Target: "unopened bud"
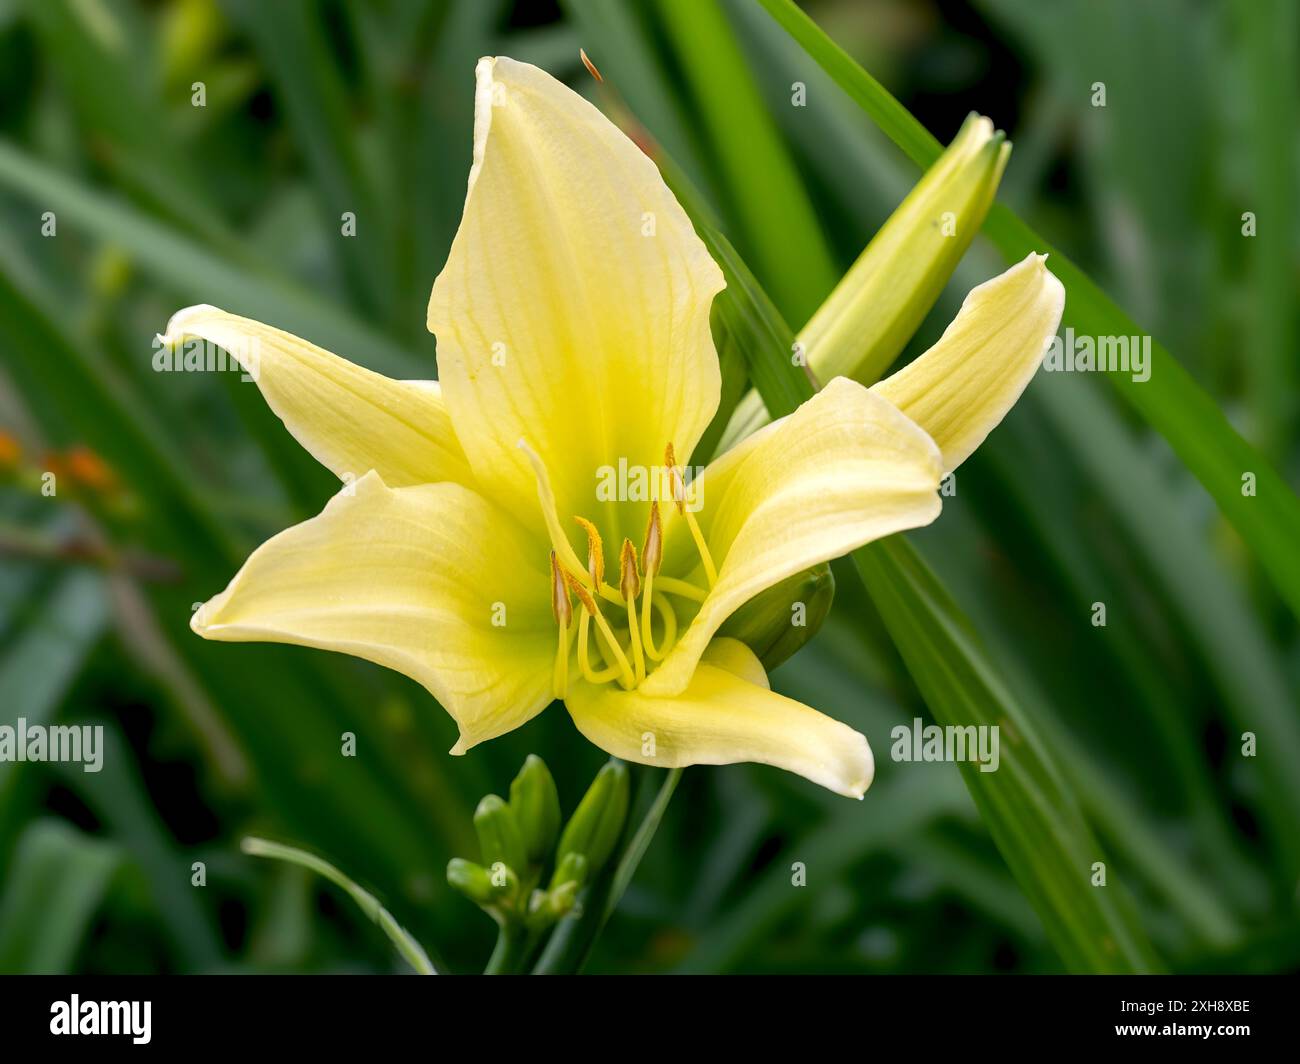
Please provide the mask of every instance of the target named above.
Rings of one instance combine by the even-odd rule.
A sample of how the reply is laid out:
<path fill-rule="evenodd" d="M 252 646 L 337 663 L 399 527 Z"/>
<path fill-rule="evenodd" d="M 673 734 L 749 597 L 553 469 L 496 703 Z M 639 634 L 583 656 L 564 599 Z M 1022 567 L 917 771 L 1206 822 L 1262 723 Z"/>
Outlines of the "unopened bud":
<path fill-rule="evenodd" d="M 460 858 L 454 858 L 448 864 L 446 875 L 448 883 L 452 888 L 481 907 L 493 903 L 495 892 L 489 872 L 479 864 Z"/>
<path fill-rule="evenodd" d="M 481 846 L 483 863 L 489 867 L 499 862 L 517 873 L 527 868 L 527 858 L 519 827 L 509 806 L 498 795 L 489 795 L 481 800 L 474 815 L 474 824 Z"/>
<path fill-rule="evenodd" d="M 717 635 L 736 639 L 749 645 L 768 673 L 789 658 L 817 633 L 829 612 L 834 597 L 835 581 L 829 565 L 824 563 L 793 575 L 772 586 L 736 610 L 720 628 Z"/>
<path fill-rule="evenodd" d="M 588 874 L 594 876 L 609 858 L 621 834 L 629 800 L 629 778 L 627 769 L 623 762 L 611 759 L 599 772 L 563 831 L 558 849 L 560 864 L 571 853 L 582 854 L 586 859 Z"/>
<path fill-rule="evenodd" d="M 544 862 L 554 847 L 560 830 L 561 814 L 558 792 L 552 776 L 543 760 L 535 755 L 530 754 L 510 787 L 510 807 L 521 836 L 525 854 L 530 865 L 538 865 Z"/>

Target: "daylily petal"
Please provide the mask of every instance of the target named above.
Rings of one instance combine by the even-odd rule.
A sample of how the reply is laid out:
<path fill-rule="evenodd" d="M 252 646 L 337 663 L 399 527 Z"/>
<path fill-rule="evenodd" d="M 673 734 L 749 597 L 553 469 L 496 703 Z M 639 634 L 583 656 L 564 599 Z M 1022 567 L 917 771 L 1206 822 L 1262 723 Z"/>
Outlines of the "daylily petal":
<path fill-rule="evenodd" d="M 872 387 L 872 391 L 885 397 L 930 434 L 943 451 L 945 472 L 953 470 L 962 463 L 1000 422 L 1032 379 L 1059 325 L 1065 298 L 1064 286 L 1045 266 L 1046 255 L 1031 254 L 1018 264 L 970 291 L 956 317 L 933 347 L 902 369 Z"/>
<path fill-rule="evenodd" d="M 726 618 L 748 600 L 786 577 L 891 533 L 928 524 L 939 514 L 940 453 L 931 439 L 892 405 L 848 378 L 837 378 L 792 414 L 759 431 L 702 473 L 704 507 L 697 516 L 714 559 L 719 562 L 718 579 L 682 637 L 643 685 L 647 693 L 663 696 L 683 691 L 705 647 Z M 682 540 L 674 523 L 674 559 Z"/>
<path fill-rule="evenodd" d="M 770 689 L 770 684 L 766 671 L 756 654 L 739 639 L 720 637 L 712 640 L 706 648 L 701 657 L 701 662 L 730 672 L 751 684 Z"/>
<path fill-rule="evenodd" d="M 204 604 L 191 620 L 194 631 L 211 640 L 290 643 L 351 654 L 407 674 L 428 689 L 458 722 L 461 734 L 453 754 L 522 725 L 551 701 L 551 673 L 556 637 L 547 596 L 548 580 L 530 540 L 508 516 L 463 485 L 448 483 L 391 489 L 372 471 L 333 497 L 320 515 L 278 534 L 255 551 L 224 592 Z"/>
<path fill-rule="evenodd" d="M 486 57 L 478 63 L 474 154 L 464 215 L 445 267 L 432 288 L 427 325 L 437 336 L 439 373 L 460 441 L 486 491 L 506 503 L 536 513 L 535 473 L 516 442 L 523 438 L 548 468 L 562 522 L 582 513 L 601 523 L 617 519 L 593 511 L 598 470 L 620 460 L 646 467 L 660 464 L 667 442 L 688 456 L 719 403 L 720 375 L 709 326 L 710 301 L 724 286 L 722 275 L 650 160 L 591 104 L 533 65 Z M 600 531 L 610 543 L 632 532 L 605 525 Z"/>
<path fill-rule="evenodd" d="M 865 737 L 851 728 L 799 702 L 736 675 L 744 667 L 733 661 L 736 671 L 705 662 L 700 663 L 685 691 L 673 697 L 653 697 L 641 689 L 625 691 L 613 685 L 576 684 L 565 702 L 578 729 L 595 745 L 624 760 L 665 768 L 701 764 L 718 765 L 749 761 L 771 765 L 793 772 L 845 796 L 862 797 L 874 775 L 874 761 Z M 749 668 L 762 669 L 755 658 Z"/>
<path fill-rule="evenodd" d="M 255 380 L 267 402 L 295 438 L 314 457 L 341 478 L 359 478 L 374 468 L 390 487 L 447 481 L 473 485 L 473 478 L 451 423 L 436 381 L 396 381 L 352 363 L 287 332 L 201 304 L 181 310 L 171 318 L 163 340 L 170 343 L 194 336 L 226 349 Z"/>

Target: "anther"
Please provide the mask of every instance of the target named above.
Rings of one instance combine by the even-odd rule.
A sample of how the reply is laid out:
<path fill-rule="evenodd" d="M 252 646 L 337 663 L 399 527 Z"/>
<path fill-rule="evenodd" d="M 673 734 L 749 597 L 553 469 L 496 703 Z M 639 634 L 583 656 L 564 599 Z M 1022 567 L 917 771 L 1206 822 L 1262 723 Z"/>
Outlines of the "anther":
<path fill-rule="evenodd" d="M 552 579 L 552 608 L 557 623 L 561 629 L 568 629 L 572 620 L 572 606 L 563 573 L 558 561 L 556 553 L 553 549 L 549 554 Z"/>
<path fill-rule="evenodd" d="M 684 479 L 676 462 L 673 444 L 670 442 L 666 444 L 664 462 L 671 481 L 671 490 L 679 513 L 685 513 L 685 488 Z"/>
<path fill-rule="evenodd" d="M 658 501 L 652 502 L 644 538 L 641 558 L 642 570 L 648 580 L 659 571 L 662 560 L 662 529 Z"/>
<path fill-rule="evenodd" d="M 604 578 L 604 567 L 603 544 L 599 533 L 595 526 L 588 520 L 580 516 L 575 516 L 574 520 L 583 528 L 587 536 L 588 544 L 588 573 L 592 580 L 593 588 L 598 592 L 602 586 Z"/>
<path fill-rule="evenodd" d="M 625 538 L 620 553 L 620 589 L 625 600 L 629 602 L 637 597 L 640 591 L 640 580 L 637 567 L 637 553 L 635 547 L 629 539 Z"/>
<path fill-rule="evenodd" d="M 646 669 L 641 635 L 638 628 L 636 598 L 640 591 L 641 582 L 638 574 L 636 549 L 630 540 L 625 537 L 620 553 L 620 589 L 626 603 L 630 643 L 636 680 L 638 684 L 645 679 Z"/>

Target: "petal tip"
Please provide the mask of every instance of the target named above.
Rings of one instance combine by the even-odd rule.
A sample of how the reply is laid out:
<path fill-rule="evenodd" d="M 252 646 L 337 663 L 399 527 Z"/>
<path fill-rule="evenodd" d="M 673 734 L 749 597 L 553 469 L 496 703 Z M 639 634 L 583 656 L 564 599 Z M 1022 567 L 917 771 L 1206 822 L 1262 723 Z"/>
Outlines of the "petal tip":
<path fill-rule="evenodd" d="M 219 308 L 208 304 L 197 304 L 180 309 L 171 316 L 163 333 L 158 334 L 158 339 L 164 343 L 172 343 L 186 333 L 192 331 L 189 327 L 194 319 L 211 314 L 218 314 L 222 313 Z"/>

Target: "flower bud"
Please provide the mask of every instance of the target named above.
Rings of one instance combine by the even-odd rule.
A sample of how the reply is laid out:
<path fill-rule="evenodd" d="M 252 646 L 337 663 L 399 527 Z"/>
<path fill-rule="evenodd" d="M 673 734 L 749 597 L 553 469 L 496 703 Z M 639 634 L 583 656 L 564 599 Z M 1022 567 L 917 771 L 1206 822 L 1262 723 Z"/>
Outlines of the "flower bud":
<path fill-rule="evenodd" d="M 495 892 L 488 871 L 479 864 L 460 858 L 454 858 L 448 864 L 446 875 L 448 883 L 452 888 L 470 900 L 481 906 L 490 905 L 495 899 Z"/>
<path fill-rule="evenodd" d="M 818 632 L 829 612 L 834 597 L 835 580 L 828 564 L 824 563 L 793 575 L 767 589 L 738 609 L 719 629 L 718 635 L 737 639 L 749 646 L 768 673 L 788 659 Z"/>
<path fill-rule="evenodd" d="M 572 883 L 577 889 L 585 884 L 588 870 L 588 863 L 586 858 L 583 854 L 576 852 L 568 852 L 558 863 L 552 878 L 552 889 Z"/>
<path fill-rule="evenodd" d="M 576 882 L 571 881 L 562 884 L 548 892 L 548 907 L 554 919 L 559 919 L 571 912 L 576 904 L 579 886 Z"/>
<path fill-rule="evenodd" d="M 498 795 L 489 795 L 481 800 L 474 815 L 474 824 L 481 846 L 483 864 L 490 867 L 498 862 L 517 873 L 527 868 L 527 858 L 521 833 L 514 815 L 509 806 Z"/>
<path fill-rule="evenodd" d="M 565 828 L 557 852 L 559 856 L 558 866 L 563 866 L 568 854 L 579 854 L 585 857 L 588 874 L 594 876 L 609 858 L 621 834 L 629 802 L 629 781 L 628 770 L 623 762 L 612 758 L 599 772 Z"/>
<path fill-rule="evenodd" d="M 561 813 L 558 792 L 552 776 L 543 760 L 531 753 L 511 785 L 509 806 L 520 833 L 526 858 L 530 865 L 541 865 L 553 850 L 560 831 Z"/>
<path fill-rule="evenodd" d="M 983 221 L 993 201 L 1012 146 L 987 118 L 971 113 L 952 142 L 892 214 L 796 338 L 814 378 L 824 384 L 835 376 L 848 376 L 870 386 L 892 365 L 936 300 Z M 753 390 L 739 402 L 716 451 L 720 454 L 769 421 L 760 396 Z"/>

